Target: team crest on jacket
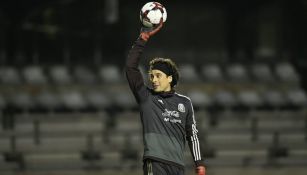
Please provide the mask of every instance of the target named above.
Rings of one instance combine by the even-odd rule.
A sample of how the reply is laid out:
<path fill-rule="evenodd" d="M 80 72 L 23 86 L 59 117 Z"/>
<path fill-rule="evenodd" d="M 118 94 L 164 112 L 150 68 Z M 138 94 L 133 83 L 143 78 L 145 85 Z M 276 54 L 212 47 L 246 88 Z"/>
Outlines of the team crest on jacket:
<path fill-rule="evenodd" d="M 183 113 L 185 112 L 185 106 L 181 103 L 179 103 L 178 106 L 178 110 Z"/>

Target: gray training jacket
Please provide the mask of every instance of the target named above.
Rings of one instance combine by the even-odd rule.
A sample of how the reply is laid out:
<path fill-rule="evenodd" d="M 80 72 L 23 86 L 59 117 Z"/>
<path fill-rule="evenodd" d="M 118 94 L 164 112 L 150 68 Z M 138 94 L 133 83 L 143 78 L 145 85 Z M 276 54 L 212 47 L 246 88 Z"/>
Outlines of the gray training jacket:
<path fill-rule="evenodd" d="M 140 109 L 140 113 L 143 130 L 144 154 L 142 159 L 151 159 L 170 164 L 178 165 L 183 168 L 184 164 L 184 153 L 186 140 L 187 140 L 196 166 L 203 165 L 203 161 L 198 136 L 193 108 L 191 101 L 188 97 L 179 94 L 175 92 L 161 93 L 156 93 L 145 85 L 142 75 L 138 67 L 140 59 L 146 43 L 143 39 L 138 39 L 135 43 L 130 51 L 126 60 L 125 72 L 130 87 L 136 99 Z"/>

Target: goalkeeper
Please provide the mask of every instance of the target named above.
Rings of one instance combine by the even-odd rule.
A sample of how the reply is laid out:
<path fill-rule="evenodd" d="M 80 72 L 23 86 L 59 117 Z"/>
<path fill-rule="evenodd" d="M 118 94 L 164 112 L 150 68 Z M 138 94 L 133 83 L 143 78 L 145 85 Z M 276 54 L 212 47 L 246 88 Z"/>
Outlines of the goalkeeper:
<path fill-rule="evenodd" d="M 191 101 L 188 97 L 179 94 L 175 92 L 175 87 L 179 79 L 178 71 L 174 62 L 170 59 L 158 58 L 153 59 L 149 64 L 149 78 L 153 88 L 146 87 L 143 78 L 138 67 L 142 53 L 149 38 L 159 31 L 163 26 L 162 18 L 159 26 L 149 31 L 142 30 L 139 37 L 134 44 L 130 51 L 126 60 L 125 72 L 130 87 L 134 95 L 139 106 L 143 131 L 144 152 L 143 159 L 144 164 L 143 169 L 144 175 L 184 175 L 184 152 L 187 139 L 196 168 L 197 175 L 205 175 L 205 169 L 202 156 L 200 150 L 200 145 L 193 108 Z"/>

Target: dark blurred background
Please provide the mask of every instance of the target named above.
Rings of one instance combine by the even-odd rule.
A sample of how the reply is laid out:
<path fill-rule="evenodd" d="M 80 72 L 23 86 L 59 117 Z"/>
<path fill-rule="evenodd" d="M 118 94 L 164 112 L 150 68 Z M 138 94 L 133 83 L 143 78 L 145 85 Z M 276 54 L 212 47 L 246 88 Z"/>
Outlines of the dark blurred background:
<path fill-rule="evenodd" d="M 141 174 L 142 164 L 141 158 L 142 148 L 141 128 L 136 104 L 129 90 L 122 70 L 127 53 L 138 36 L 140 31 L 139 10 L 148 1 L 102 0 L 0 0 L 0 174 L 118 174 L 122 173 Z M 140 68 L 146 79 L 147 62 L 154 57 L 172 58 L 179 66 L 181 73 L 181 79 L 177 91 L 191 97 L 195 109 L 204 154 L 208 168 L 208 174 L 307 174 L 307 79 L 305 75 L 307 68 L 307 0 L 235 0 L 171 1 L 161 0 L 168 13 L 168 18 L 163 28 L 147 45 Z M 188 148 L 186 154 L 187 174 L 193 174 L 193 164 Z"/>

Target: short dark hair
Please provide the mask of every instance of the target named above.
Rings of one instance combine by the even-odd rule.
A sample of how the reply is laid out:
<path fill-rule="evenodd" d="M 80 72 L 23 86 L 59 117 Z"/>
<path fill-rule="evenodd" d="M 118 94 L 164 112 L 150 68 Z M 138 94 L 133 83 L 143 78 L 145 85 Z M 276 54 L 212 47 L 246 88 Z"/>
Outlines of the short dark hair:
<path fill-rule="evenodd" d="M 173 89 L 177 84 L 179 80 L 179 73 L 178 68 L 175 63 L 171 59 L 167 58 L 156 58 L 152 59 L 149 63 L 149 69 L 150 71 L 153 70 L 154 66 L 158 64 L 165 64 L 169 69 L 170 75 L 167 76 L 172 76 L 172 80 L 171 84 L 170 84 Z"/>

